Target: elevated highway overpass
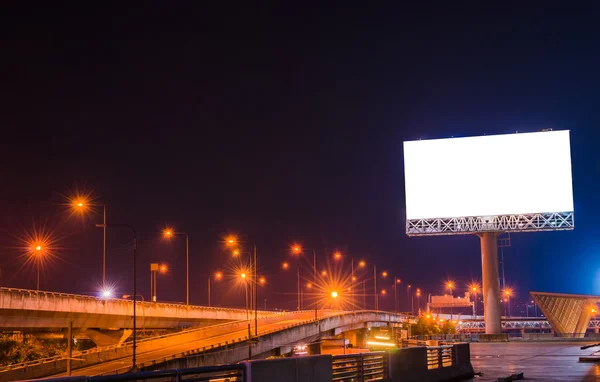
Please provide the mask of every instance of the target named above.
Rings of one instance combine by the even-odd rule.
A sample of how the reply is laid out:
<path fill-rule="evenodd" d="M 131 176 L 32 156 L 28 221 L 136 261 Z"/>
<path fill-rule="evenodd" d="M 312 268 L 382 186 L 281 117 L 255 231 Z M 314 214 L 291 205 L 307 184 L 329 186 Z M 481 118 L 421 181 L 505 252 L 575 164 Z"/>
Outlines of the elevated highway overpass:
<path fill-rule="evenodd" d="M 73 328 L 84 329 L 133 329 L 133 301 L 121 299 L 105 299 L 91 296 L 7 288 L 0 288 L 0 330 L 15 330 L 22 331 L 64 329 L 72 322 Z M 137 301 L 137 327 L 156 329 L 179 328 L 220 323 L 247 319 L 247 311 L 243 309 L 220 308 L 167 303 L 161 303 Z M 258 311 L 258 317 L 268 317 L 281 314 L 277 312 Z"/>
<path fill-rule="evenodd" d="M 331 335 L 344 331 L 368 326 L 394 325 L 405 321 L 405 316 L 397 314 L 371 311 L 343 312 L 319 311 L 318 321 L 314 319 L 314 311 L 303 311 L 261 318 L 258 324 L 258 337 L 253 338 L 254 328 L 251 321 L 238 321 L 207 327 L 192 329 L 181 332 L 140 341 L 137 350 L 137 365 L 139 369 L 154 370 L 158 368 L 189 367 L 230 363 L 248 359 L 250 350 L 251 354 L 269 355 L 283 347 L 301 342 L 309 342 L 323 335 Z M 102 349 L 98 352 L 72 355 L 75 359 L 72 363 L 73 375 L 86 376 L 128 372 L 132 367 L 131 358 L 132 350 L 130 342 L 121 345 Z M 0 372 L 0 381 L 51 376 L 64 376 L 67 361 L 64 357 L 32 365 L 25 365 Z M 251 337 L 248 330 L 249 323 L 252 327 Z"/>

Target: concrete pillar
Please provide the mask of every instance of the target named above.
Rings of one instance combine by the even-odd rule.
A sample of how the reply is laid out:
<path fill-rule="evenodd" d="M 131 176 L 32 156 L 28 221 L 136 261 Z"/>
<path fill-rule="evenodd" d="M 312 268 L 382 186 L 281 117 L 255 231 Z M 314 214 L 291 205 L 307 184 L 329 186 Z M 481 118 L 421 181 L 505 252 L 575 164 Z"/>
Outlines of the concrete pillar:
<path fill-rule="evenodd" d="M 480 237 L 482 260 L 482 273 L 484 305 L 485 334 L 501 334 L 502 330 L 501 323 L 501 312 L 500 301 L 501 295 L 499 283 L 498 260 L 497 232 L 485 232 L 478 235 Z"/>
<path fill-rule="evenodd" d="M 71 368 L 72 356 L 73 334 L 73 330 L 72 321 L 69 321 L 67 336 L 68 343 L 67 344 L 67 376 L 71 376 L 72 373 Z"/>

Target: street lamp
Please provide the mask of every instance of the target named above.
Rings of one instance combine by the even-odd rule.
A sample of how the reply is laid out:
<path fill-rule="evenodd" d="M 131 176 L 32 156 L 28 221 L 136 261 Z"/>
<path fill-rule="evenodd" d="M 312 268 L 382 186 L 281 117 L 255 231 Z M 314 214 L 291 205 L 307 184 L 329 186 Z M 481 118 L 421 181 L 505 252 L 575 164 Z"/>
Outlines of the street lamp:
<path fill-rule="evenodd" d="M 312 249 L 313 255 L 313 280 L 312 285 L 316 286 L 316 253 L 315 249 Z M 298 244 L 294 244 L 292 247 L 292 253 L 300 254 L 304 251 L 303 250 L 302 246 Z M 315 322 L 319 321 L 318 320 L 318 298 L 315 294 L 315 307 L 314 311 L 315 315 Z M 324 274 L 325 277 L 326 273 L 324 270 L 325 276 Z"/>
<path fill-rule="evenodd" d="M 417 306 L 417 313 L 419 312 L 420 306 L 420 301 L 421 291 L 418 287 L 416 290 L 416 296 L 418 301 Z M 412 310 L 414 315 L 414 306 L 411 306 Z"/>
<path fill-rule="evenodd" d="M 334 298 L 334 299 L 338 297 L 338 292 L 336 291 L 332 291 L 331 293 L 331 297 Z"/>
<path fill-rule="evenodd" d="M 373 273 L 374 289 L 373 287 L 374 295 L 374 306 L 376 311 L 378 311 L 378 303 L 377 282 L 377 269 L 375 264 L 371 264 L 373 265 Z M 360 268 L 365 268 L 367 264 L 364 260 L 360 260 L 358 264 Z M 385 273 L 387 277 L 387 272 L 385 272 Z M 363 285 L 363 290 L 364 288 L 364 283 Z M 364 308 L 366 311 L 366 306 Z"/>
<path fill-rule="evenodd" d="M 254 285 L 254 294 L 253 292 L 254 298 L 253 297 L 254 305 L 254 310 L 255 332 L 255 336 L 258 337 L 258 320 L 257 305 L 258 307 L 257 301 L 258 285 L 257 270 L 258 266 L 257 261 L 257 249 L 256 244 L 253 243 L 253 259 Z M 230 235 L 225 238 L 225 245 L 229 247 L 236 246 L 240 241 L 234 235 Z"/>
<path fill-rule="evenodd" d="M 398 307 L 397 290 L 397 286 L 401 283 L 401 279 L 400 279 L 397 277 L 395 277 L 394 280 L 394 306 L 395 312 L 397 312 L 399 307 Z"/>
<path fill-rule="evenodd" d="M 506 297 L 506 301 L 507 305 L 505 308 L 506 311 L 507 309 L 507 317 L 510 318 L 510 299 L 512 292 L 510 289 L 505 289 L 504 293 Z"/>
<path fill-rule="evenodd" d="M 410 307 L 410 291 L 412 287 L 412 286 L 413 285 L 409 284 L 407 286 L 407 310 L 409 305 Z"/>
<path fill-rule="evenodd" d="M 453 317 L 453 300 L 454 300 L 453 296 L 453 292 L 454 284 L 452 281 L 448 281 L 446 284 L 446 290 L 447 288 L 450 292 L 451 300 L 451 320 Z"/>
<path fill-rule="evenodd" d="M 248 277 L 246 273 L 245 272 L 241 272 L 239 276 L 244 284 L 245 290 L 245 298 L 246 306 L 247 320 L 249 319 L 248 294 Z"/>
<path fill-rule="evenodd" d="M 136 312 L 137 298 L 137 279 L 136 281 L 137 273 L 137 241 L 136 232 L 135 228 L 131 225 L 127 224 L 96 224 L 96 227 L 102 228 L 111 227 L 122 227 L 132 229 L 133 239 L 133 305 L 133 337 L 132 366 L 132 370 L 137 369 L 136 360 L 137 336 L 137 316 Z"/>
<path fill-rule="evenodd" d="M 72 208 L 76 211 L 82 213 L 86 211 L 91 207 L 97 206 L 101 206 L 103 209 L 103 224 L 95 226 L 103 228 L 103 255 L 102 278 L 102 287 L 105 288 L 106 286 L 106 231 L 107 223 L 106 204 L 100 204 L 90 203 L 88 199 L 82 196 L 76 196 L 72 198 L 70 203 Z"/>
<path fill-rule="evenodd" d="M 476 318 L 477 314 L 477 298 L 479 290 L 480 288 L 478 283 L 472 282 L 468 287 L 469 290 L 474 297 L 473 300 L 473 311 L 474 319 Z"/>
<path fill-rule="evenodd" d="M 210 308 L 211 304 L 211 276 L 209 276 L 208 279 L 208 305 Z M 223 276 L 222 272 L 217 271 L 214 275 L 215 280 L 219 281 L 221 280 Z"/>
<path fill-rule="evenodd" d="M 34 254 L 36 259 L 37 267 L 37 283 L 36 290 L 39 291 L 40 289 L 40 267 L 42 260 L 42 259 L 45 254 L 44 248 L 39 244 L 34 248 Z"/>
<path fill-rule="evenodd" d="M 163 238 L 169 239 L 173 237 L 178 235 L 185 236 L 186 252 L 186 305 L 189 305 L 189 238 L 187 233 L 183 232 L 176 232 L 170 228 L 165 228 L 163 231 Z"/>

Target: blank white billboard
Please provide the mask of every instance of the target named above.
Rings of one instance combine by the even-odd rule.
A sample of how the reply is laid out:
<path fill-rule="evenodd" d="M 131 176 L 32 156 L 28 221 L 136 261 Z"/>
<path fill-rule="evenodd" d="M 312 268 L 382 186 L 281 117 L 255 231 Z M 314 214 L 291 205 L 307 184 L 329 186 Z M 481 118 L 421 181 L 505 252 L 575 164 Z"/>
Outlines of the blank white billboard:
<path fill-rule="evenodd" d="M 544 132 L 413 141 L 404 142 L 404 152 L 406 211 L 408 220 L 461 217 L 481 217 L 524 214 L 564 212 L 573 212 L 573 198 L 569 131 L 546 131 Z"/>

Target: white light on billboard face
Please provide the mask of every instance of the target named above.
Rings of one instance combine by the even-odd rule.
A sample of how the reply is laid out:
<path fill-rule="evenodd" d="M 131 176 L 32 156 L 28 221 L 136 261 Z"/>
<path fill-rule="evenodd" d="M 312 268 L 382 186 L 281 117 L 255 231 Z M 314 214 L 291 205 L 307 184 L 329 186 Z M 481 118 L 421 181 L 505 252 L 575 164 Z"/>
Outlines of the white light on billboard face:
<path fill-rule="evenodd" d="M 480 216 L 490 216 L 573 211 L 573 201 L 571 169 L 569 131 L 550 131 L 546 132 L 404 142 L 405 186 L 407 219 L 423 219 Z"/>

